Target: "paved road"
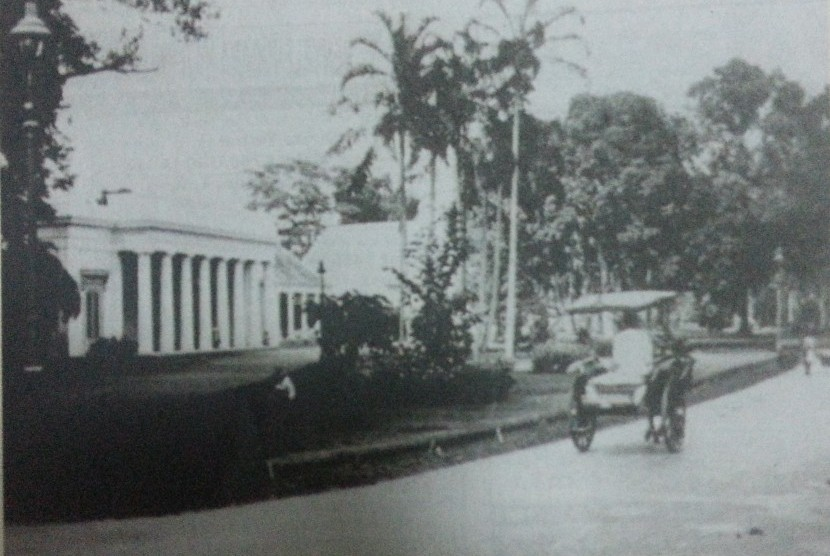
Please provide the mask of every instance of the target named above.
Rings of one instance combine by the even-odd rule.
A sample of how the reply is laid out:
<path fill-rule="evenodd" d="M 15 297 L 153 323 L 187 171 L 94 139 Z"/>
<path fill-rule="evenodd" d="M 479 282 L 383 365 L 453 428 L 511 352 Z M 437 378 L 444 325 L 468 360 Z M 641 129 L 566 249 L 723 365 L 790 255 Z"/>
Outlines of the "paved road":
<path fill-rule="evenodd" d="M 687 448 L 676 456 L 642 442 L 643 422 L 599 431 L 591 452 L 579 454 L 565 441 L 373 486 L 202 513 L 161 518 L 36 527 L 9 527 L 6 532 L 6 554 L 348 554 L 365 555 L 700 554 L 830 554 L 830 384 L 830 368 L 807 377 L 797 369 L 735 394 L 689 408 Z"/>

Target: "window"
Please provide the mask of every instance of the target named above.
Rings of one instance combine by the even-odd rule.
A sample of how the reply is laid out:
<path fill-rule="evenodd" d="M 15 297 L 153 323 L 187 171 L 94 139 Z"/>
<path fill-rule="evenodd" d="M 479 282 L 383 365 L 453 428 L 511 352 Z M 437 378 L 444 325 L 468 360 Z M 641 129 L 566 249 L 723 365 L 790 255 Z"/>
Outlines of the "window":
<path fill-rule="evenodd" d="M 108 273 L 102 270 L 85 270 L 81 272 L 81 289 L 83 293 L 85 305 L 85 313 L 86 337 L 88 341 L 92 342 L 101 337 L 103 333 L 102 320 L 102 309 L 106 284 Z"/>
<path fill-rule="evenodd" d="M 100 338 L 100 292 L 96 290 L 91 290 L 86 292 L 86 337 L 90 340 L 94 340 Z"/>

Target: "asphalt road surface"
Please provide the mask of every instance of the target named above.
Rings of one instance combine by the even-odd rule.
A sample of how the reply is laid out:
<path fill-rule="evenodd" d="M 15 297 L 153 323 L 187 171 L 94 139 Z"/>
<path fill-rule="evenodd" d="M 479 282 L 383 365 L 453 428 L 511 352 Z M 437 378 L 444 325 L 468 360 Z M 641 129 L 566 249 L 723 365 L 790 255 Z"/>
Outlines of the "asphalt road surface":
<path fill-rule="evenodd" d="M 579 555 L 583 554 L 694 555 L 749 554 L 830 555 L 830 369 L 817 369 L 808 377 L 798 368 L 743 391 L 689 408 L 686 446 L 680 454 L 668 454 L 663 447 L 644 443 L 644 421 L 598 431 L 591 451 L 581 455 L 565 441 L 371 486 L 233 508 L 170 517 L 30 527 L 11 527 L 6 530 L 6 554 L 130 554 L 441 555 Z"/>

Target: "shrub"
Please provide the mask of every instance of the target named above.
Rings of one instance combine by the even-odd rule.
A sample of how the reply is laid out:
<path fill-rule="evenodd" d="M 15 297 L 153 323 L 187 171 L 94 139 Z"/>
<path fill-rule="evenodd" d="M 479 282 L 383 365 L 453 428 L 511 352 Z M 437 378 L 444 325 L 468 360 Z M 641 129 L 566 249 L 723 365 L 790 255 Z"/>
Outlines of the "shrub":
<path fill-rule="evenodd" d="M 376 406 L 403 405 L 436 405 L 474 403 L 485 403 L 503 398 L 513 381 L 506 365 L 483 368 L 466 364 L 471 352 L 472 337 L 469 331 L 473 318 L 467 307 L 472 298 L 465 293 L 453 294 L 453 279 L 468 253 L 468 246 L 461 228 L 461 215 L 454 207 L 447 215 L 447 240 L 441 245 L 434 241 L 428 245 L 418 274 L 411 278 L 393 270 L 398 279 L 415 302 L 418 310 L 411 323 L 412 337 L 409 342 L 383 346 L 367 344 L 371 348 L 361 363 L 361 370 L 369 379 L 369 403 Z"/>
<path fill-rule="evenodd" d="M 552 340 L 540 346 L 535 347 L 533 351 L 533 373 L 564 373 L 568 367 L 574 362 L 578 360 L 589 356 L 591 352 L 590 348 L 586 345 L 573 342 L 567 342 Z"/>
<path fill-rule="evenodd" d="M 434 241 L 428 245 L 417 277 L 412 279 L 395 270 L 397 278 L 420 307 L 412 322 L 412 340 L 416 345 L 413 352 L 418 360 L 425 358 L 425 370 L 449 370 L 463 364 L 471 354 L 472 337 L 469 331 L 474 319 L 467 307 L 472 298 L 467 293 L 454 294 L 452 288 L 454 276 L 468 255 L 468 244 L 461 227 L 461 215 L 454 206 L 447 214 L 447 240 L 441 245 Z"/>
<path fill-rule="evenodd" d="M 504 400 L 515 381 L 510 375 L 511 366 L 503 361 L 484 364 L 462 364 L 449 368 L 436 366 L 434 360 L 419 346 L 410 346 L 396 346 L 395 350 L 371 352 L 364 360 L 364 370 L 368 375 L 371 403 L 376 406 L 416 406 L 475 405 Z"/>
<path fill-rule="evenodd" d="M 100 338 L 90 345 L 86 355 L 86 359 L 90 367 L 100 371 L 107 370 L 112 370 L 119 371 L 124 369 L 126 365 L 134 360 L 138 350 L 138 345 L 135 340 L 124 338 L 119 339 L 113 337 L 109 338 Z"/>
<path fill-rule="evenodd" d="M 318 341 L 321 348 L 321 361 L 343 360 L 348 366 L 354 367 L 360 349 L 366 347 L 378 349 L 389 349 L 397 330 L 395 315 L 386 299 L 381 296 L 367 296 L 354 293 L 346 293 L 339 297 L 324 297 L 320 303 L 311 302 L 308 306 L 309 321 L 312 326 L 320 321 L 321 329 Z"/>

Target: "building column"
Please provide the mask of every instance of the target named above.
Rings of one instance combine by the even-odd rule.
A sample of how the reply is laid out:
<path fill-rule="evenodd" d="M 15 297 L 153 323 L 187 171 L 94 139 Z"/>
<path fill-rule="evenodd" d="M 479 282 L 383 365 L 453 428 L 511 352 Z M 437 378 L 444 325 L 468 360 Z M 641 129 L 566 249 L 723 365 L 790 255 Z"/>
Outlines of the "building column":
<path fill-rule="evenodd" d="M 228 283 L 229 277 L 228 273 L 230 262 L 219 258 L 216 268 L 216 275 L 217 293 L 216 297 L 217 307 L 217 331 L 219 338 L 219 342 L 217 348 L 226 348 L 230 347 L 229 297 Z"/>
<path fill-rule="evenodd" d="M 123 291 L 123 273 L 121 256 L 116 251 L 110 258 L 113 271 L 109 272 L 104 291 L 104 315 L 102 325 L 102 336 L 109 337 L 124 338 Z"/>
<path fill-rule="evenodd" d="M 199 277 L 199 317 L 200 321 L 199 332 L 199 351 L 209 351 L 213 349 L 212 336 L 211 281 L 211 274 L 210 261 L 207 257 L 203 257 L 198 260 L 199 269 L 198 273 Z"/>
<path fill-rule="evenodd" d="M 310 322 L 310 319 L 307 308 L 309 303 L 316 301 L 316 295 L 309 293 L 304 296 L 303 307 L 303 323 L 305 332 L 314 329 Z"/>
<path fill-rule="evenodd" d="M 192 351 L 195 349 L 194 340 L 194 327 L 193 278 L 193 259 L 189 256 L 185 255 L 181 261 L 180 300 L 180 316 L 181 330 L 180 343 L 181 351 Z"/>
<path fill-rule="evenodd" d="M 138 352 L 144 354 L 153 352 L 153 313 L 152 290 L 152 276 L 151 253 L 137 253 L 137 299 L 138 343 Z"/>
<path fill-rule="evenodd" d="M 263 332 L 264 328 L 263 319 L 264 289 L 264 278 L 263 267 L 260 262 L 256 261 L 251 264 L 251 308 L 250 306 L 251 337 L 250 346 L 259 348 L 263 346 Z"/>
<path fill-rule="evenodd" d="M 253 262 L 249 261 L 242 264 L 243 272 L 243 298 L 244 308 L 243 316 L 245 328 L 245 347 L 254 347 L 259 344 L 254 334 L 254 290 L 255 286 Z"/>
<path fill-rule="evenodd" d="M 265 262 L 263 266 L 264 294 L 263 305 L 262 309 L 265 329 L 269 340 L 269 345 L 273 346 L 277 344 L 279 340 L 279 326 L 278 321 L 279 317 L 278 296 L 274 275 L 273 263 Z"/>
<path fill-rule="evenodd" d="M 246 346 L 246 310 L 244 306 L 245 301 L 244 290 L 244 262 L 240 260 L 236 260 L 233 274 L 234 278 L 233 292 L 234 304 L 234 312 L 233 316 L 234 330 L 234 348 L 241 348 Z"/>
<path fill-rule="evenodd" d="M 175 332 L 174 313 L 172 258 L 169 254 L 163 253 L 159 260 L 160 266 L 160 318 L 159 322 L 160 328 L 160 336 L 159 340 L 160 352 L 165 353 L 170 353 L 175 350 L 174 341 Z"/>
<path fill-rule="evenodd" d="M 299 337 L 302 333 L 303 329 L 302 294 L 295 291 L 290 296 L 292 308 L 291 311 L 291 332 L 290 337 L 294 338 Z"/>

